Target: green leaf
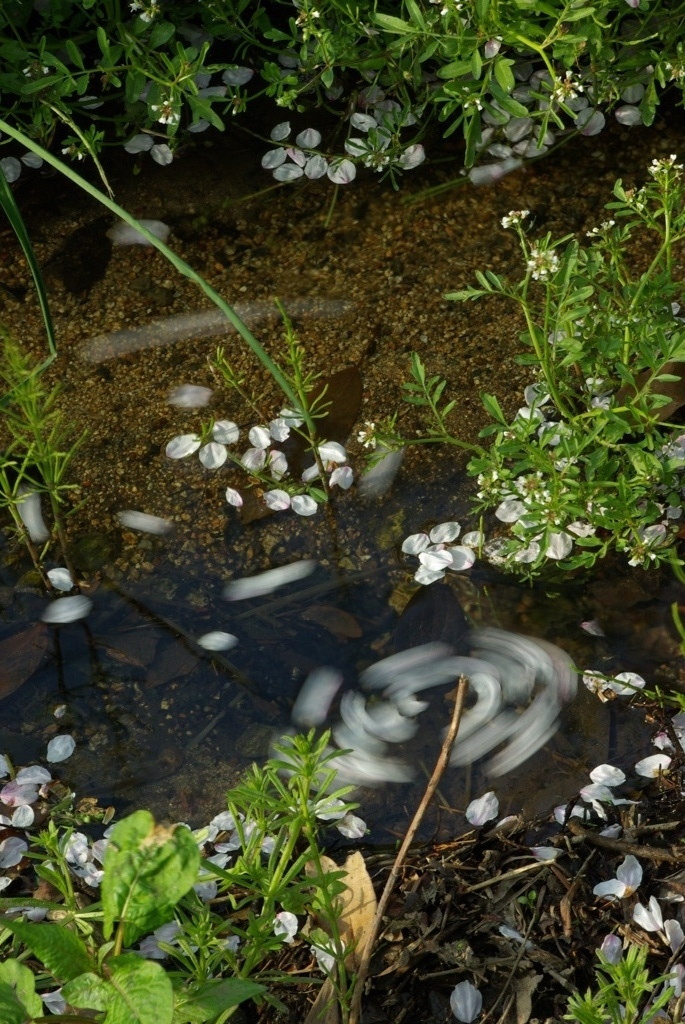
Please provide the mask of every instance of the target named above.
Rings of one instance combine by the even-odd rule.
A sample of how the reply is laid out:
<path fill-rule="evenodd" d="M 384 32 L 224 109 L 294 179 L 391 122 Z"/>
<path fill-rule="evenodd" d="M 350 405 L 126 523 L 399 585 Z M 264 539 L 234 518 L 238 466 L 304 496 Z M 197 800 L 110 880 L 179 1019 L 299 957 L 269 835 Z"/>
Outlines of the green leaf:
<path fill-rule="evenodd" d="M 155 22 L 149 38 L 148 44 L 151 48 L 156 49 L 161 47 L 173 37 L 176 31 L 175 25 L 170 22 L 160 21 L 162 22 Z"/>
<path fill-rule="evenodd" d="M 586 17 L 590 17 L 594 12 L 596 8 L 589 6 L 582 6 L 575 10 L 569 10 L 564 13 L 563 20 L 565 22 L 575 22 L 581 20 Z"/>
<path fill-rule="evenodd" d="M 461 77 L 470 74 L 471 70 L 471 62 L 467 60 L 455 60 L 439 68 L 436 73 L 439 78 L 451 79 Z"/>
<path fill-rule="evenodd" d="M 18 998 L 14 988 L 5 982 L 0 982 L 0 1024 L 26 1024 L 27 1011 Z"/>
<path fill-rule="evenodd" d="M 422 31 L 426 32 L 428 27 L 422 12 L 415 0 L 405 0 L 407 10 L 412 20 Z"/>
<path fill-rule="evenodd" d="M 511 67 L 513 61 L 497 56 L 494 69 L 496 80 L 503 90 L 508 94 L 512 91 L 515 85 L 515 79 Z"/>
<path fill-rule="evenodd" d="M 141 936 L 170 920 L 175 905 L 197 880 L 200 856 L 195 840 L 188 829 L 180 826 L 167 827 L 156 825 L 151 813 L 140 810 L 115 825 L 106 852 L 101 892 L 104 915 L 104 931 L 106 939 L 111 936 L 115 920 L 124 921 L 124 945 L 129 946 Z"/>
<path fill-rule="evenodd" d="M 67 1002 L 76 1007 L 85 1009 L 106 1010 L 104 1024 L 172 1024 L 173 1012 L 173 991 L 170 978 L 158 963 L 143 959 L 132 953 L 115 958 L 107 963 L 109 977 L 105 979 L 93 973 L 82 975 L 65 985 L 62 993 Z"/>
<path fill-rule="evenodd" d="M 16 999 L 28 1017 L 42 1016 L 43 1006 L 41 998 L 35 991 L 35 978 L 32 971 L 15 959 L 10 959 L 0 964 L 0 985 L 7 985 L 12 991 Z M 4 1024 L 3 1009 L 4 1000 L 0 991 L 0 1024 Z"/>
<path fill-rule="evenodd" d="M 515 117 L 523 117 L 528 116 L 529 112 L 527 107 L 515 100 L 504 91 L 496 81 L 491 80 L 490 85 L 490 90 L 491 94 L 501 107 L 505 111 Z"/>
<path fill-rule="evenodd" d="M 65 47 L 72 63 L 76 65 L 79 69 L 84 70 L 84 65 L 83 58 L 79 49 L 73 41 L 72 39 L 67 38 L 65 41 Z"/>
<path fill-rule="evenodd" d="M 380 13 L 374 14 L 374 21 L 378 26 L 386 31 L 398 34 L 410 34 L 414 33 L 413 27 L 410 23 L 406 22 L 399 18 L 393 16 Z"/>
<path fill-rule="evenodd" d="M 265 987 L 247 979 L 234 978 L 221 981 L 212 981 L 204 984 L 195 991 L 178 997 L 174 1012 L 174 1024 L 203 1024 L 208 1020 L 212 1020 L 225 1010 L 266 991 Z"/>
<path fill-rule="evenodd" d="M 39 924 L 23 921 L 5 919 L 2 925 L 20 938 L 20 939 L 53 975 L 59 981 L 68 981 L 85 972 L 92 971 L 94 964 L 84 942 L 75 934 L 62 925 L 56 924 Z"/>
<path fill-rule="evenodd" d="M 482 71 L 482 59 L 479 50 L 475 49 L 472 54 L 470 64 L 470 68 L 472 76 L 476 80 L 480 79 Z"/>
<path fill-rule="evenodd" d="M 480 397 L 487 412 L 495 419 L 499 422 L 506 425 L 507 422 L 505 418 L 502 410 L 496 397 L 492 395 L 482 392 Z"/>

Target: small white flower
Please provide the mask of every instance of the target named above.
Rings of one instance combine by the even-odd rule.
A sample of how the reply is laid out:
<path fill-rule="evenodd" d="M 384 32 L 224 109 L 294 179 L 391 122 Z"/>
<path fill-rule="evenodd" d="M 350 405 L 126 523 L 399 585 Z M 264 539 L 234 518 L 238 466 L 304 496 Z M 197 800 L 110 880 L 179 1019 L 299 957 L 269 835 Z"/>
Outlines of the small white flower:
<path fill-rule="evenodd" d="M 513 210 L 515 211 L 510 211 L 508 215 L 502 217 L 501 222 L 503 228 L 507 229 L 521 223 L 522 220 L 529 215 L 530 211 L 528 210 Z"/>

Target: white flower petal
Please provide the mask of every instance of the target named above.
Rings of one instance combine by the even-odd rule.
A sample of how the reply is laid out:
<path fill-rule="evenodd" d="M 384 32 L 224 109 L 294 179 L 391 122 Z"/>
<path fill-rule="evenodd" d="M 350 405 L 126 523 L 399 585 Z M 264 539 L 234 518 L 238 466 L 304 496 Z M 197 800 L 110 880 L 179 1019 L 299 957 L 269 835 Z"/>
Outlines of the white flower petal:
<path fill-rule="evenodd" d="M 274 934 L 278 936 L 283 936 L 285 943 L 290 944 L 293 942 L 299 926 L 297 916 L 291 912 L 283 911 L 276 915 L 274 921 Z"/>
<path fill-rule="evenodd" d="M 237 424 L 229 420 L 220 420 L 214 422 L 212 429 L 212 434 L 213 440 L 221 444 L 227 445 L 236 442 L 239 438 L 240 433 Z"/>
<path fill-rule="evenodd" d="M 573 546 L 573 539 L 569 534 L 562 532 L 556 532 L 550 534 L 548 538 L 548 545 L 545 552 L 546 557 L 551 559 L 560 560 L 566 557 L 571 553 Z"/>
<path fill-rule="evenodd" d="M 350 118 L 351 125 L 361 131 L 367 132 L 378 127 L 378 123 L 375 118 L 370 115 L 358 112 L 354 112 Z"/>
<path fill-rule="evenodd" d="M 366 823 L 360 818 L 349 812 L 336 823 L 336 827 L 345 838 L 352 839 L 361 839 L 365 837 L 367 830 Z"/>
<path fill-rule="evenodd" d="M 304 173 L 303 168 L 294 163 L 287 163 L 278 167 L 272 172 L 275 180 L 283 182 L 293 181 L 302 177 Z"/>
<path fill-rule="evenodd" d="M 236 66 L 227 68 L 222 74 L 222 81 L 227 85 L 233 87 L 239 87 L 248 83 L 252 78 L 255 70 L 245 67 Z"/>
<path fill-rule="evenodd" d="M 0 778 L 3 778 L 9 775 L 9 765 L 7 760 L 4 755 L 0 755 Z"/>
<path fill-rule="evenodd" d="M 285 149 L 283 147 L 279 147 L 268 151 L 263 155 L 261 162 L 262 169 L 273 170 L 279 167 L 285 163 L 287 156 Z"/>
<path fill-rule="evenodd" d="M 331 181 L 337 184 L 347 184 L 354 180 L 356 176 L 356 167 L 350 160 L 342 159 L 333 162 L 327 169 L 327 175 Z"/>
<path fill-rule="evenodd" d="M 600 897 L 609 898 L 622 898 L 626 893 L 627 887 L 625 883 L 616 878 L 599 883 L 593 888 L 593 894 Z"/>
<path fill-rule="evenodd" d="M 622 955 L 623 947 L 623 943 L 620 937 L 612 934 L 607 934 L 602 942 L 600 949 L 606 960 L 611 964 L 616 964 L 620 962 Z"/>
<path fill-rule="evenodd" d="M 269 429 L 262 426 L 254 426 L 249 431 L 249 435 L 248 435 L 250 443 L 254 448 L 262 449 L 266 449 L 270 446 L 272 438 Z"/>
<path fill-rule="evenodd" d="M 252 577 L 232 581 L 224 587 L 223 596 L 226 600 L 240 600 L 270 593 L 279 587 L 308 576 L 316 569 L 316 560 L 304 559 L 290 564 L 272 569 Z"/>
<path fill-rule="evenodd" d="M 429 547 L 430 540 L 427 534 L 423 533 L 419 533 L 408 536 L 404 541 L 401 548 L 402 552 L 413 555 L 418 555 Z"/>
<path fill-rule="evenodd" d="M 344 463 L 347 459 L 347 454 L 344 447 L 339 443 L 332 441 L 327 441 L 318 446 L 318 452 L 323 462 Z"/>
<path fill-rule="evenodd" d="M 304 167 L 304 174 L 311 180 L 316 180 L 326 175 L 328 168 L 328 164 L 325 158 L 319 154 L 315 154 L 308 159 Z"/>
<path fill-rule="evenodd" d="M 641 904 L 637 902 L 633 912 L 633 920 L 647 931 L 659 931 L 663 929 L 663 919 L 661 909 L 655 897 L 651 896 L 647 909 Z"/>
<path fill-rule="evenodd" d="M 92 602 L 84 595 L 75 595 L 54 600 L 46 607 L 41 617 L 42 621 L 51 624 L 58 625 L 70 623 L 86 617 L 92 608 Z"/>
<path fill-rule="evenodd" d="M 209 651 L 223 651 L 230 650 L 238 644 L 238 638 L 232 634 L 221 631 L 211 631 L 199 637 L 197 641 L 198 645 Z"/>
<path fill-rule="evenodd" d="M 11 836 L 0 842 L 0 869 L 13 867 L 20 863 L 24 855 L 28 850 L 28 844 L 19 837 Z"/>
<path fill-rule="evenodd" d="M 198 435 L 194 434 L 177 435 L 166 445 L 166 456 L 171 459 L 181 459 L 197 451 L 201 444 L 201 439 Z"/>
<path fill-rule="evenodd" d="M 499 803 L 498 799 L 493 791 L 489 791 L 481 797 L 474 800 L 468 805 L 465 815 L 468 822 L 474 826 L 478 827 L 497 817 L 499 810 Z"/>
<path fill-rule="evenodd" d="M 239 492 L 233 488 L 227 487 L 225 494 L 227 502 L 231 505 L 238 508 L 242 507 L 243 503 L 243 499 Z"/>
<path fill-rule="evenodd" d="M 274 480 L 280 480 L 287 474 L 288 466 L 286 458 L 283 452 L 276 450 L 269 451 L 269 472 Z"/>
<path fill-rule="evenodd" d="M 168 400 L 168 404 L 181 408 L 198 408 L 205 407 L 209 402 L 213 393 L 211 388 L 197 385 L 185 384 L 179 386 L 170 393 Z"/>
<path fill-rule="evenodd" d="M 61 567 L 50 569 L 47 573 L 48 578 L 55 589 L 66 592 L 74 588 L 74 582 L 68 569 Z"/>
<path fill-rule="evenodd" d="M 456 985 L 450 996 L 450 1007 L 454 1016 L 464 1024 L 471 1024 L 482 1011 L 482 997 L 479 991 L 469 981 L 462 981 Z"/>
<path fill-rule="evenodd" d="M 448 567 L 454 571 L 463 571 L 471 567 L 474 563 L 476 558 L 475 553 L 471 548 L 464 546 L 457 546 L 447 549 L 451 557 L 453 563 Z"/>
<path fill-rule="evenodd" d="M 278 124 L 273 128 L 270 134 L 271 140 L 279 142 L 283 141 L 290 135 L 291 127 L 289 120 Z"/>
<path fill-rule="evenodd" d="M 32 807 L 27 803 L 16 808 L 12 814 L 11 825 L 15 828 L 28 828 L 33 824 L 35 817 L 35 813 Z"/>
<path fill-rule="evenodd" d="M 648 778 L 656 778 L 661 774 L 667 774 L 672 759 L 668 755 L 662 754 L 652 755 L 639 761 L 635 765 L 635 770 L 638 775 Z"/>
<path fill-rule="evenodd" d="M 610 682 L 610 686 L 617 695 L 630 695 L 634 694 L 636 689 L 641 689 L 645 687 L 646 683 L 643 677 L 636 673 L 630 672 L 621 672 Z"/>
<path fill-rule="evenodd" d="M 174 524 L 164 518 L 134 510 L 125 510 L 117 513 L 117 519 L 122 527 L 160 536 L 167 534 L 173 530 Z"/>
<path fill-rule="evenodd" d="M 635 856 L 631 855 L 627 855 L 617 869 L 616 876 L 619 881 L 625 884 L 626 887 L 632 891 L 636 890 L 642 882 L 643 873 L 641 865 Z"/>
<path fill-rule="evenodd" d="M 198 458 L 201 464 L 206 468 L 212 470 L 220 468 L 226 462 L 228 455 L 227 450 L 225 446 L 214 441 L 212 441 L 201 447 Z"/>
<path fill-rule="evenodd" d="M 298 515 L 305 516 L 309 516 L 315 514 L 318 508 L 316 501 L 308 495 L 294 495 L 291 500 L 291 507 Z"/>
<path fill-rule="evenodd" d="M 430 550 L 419 553 L 419 559 L 422 565 L 427 569 L 433 571 L 443 571 L 448 568 L 452 568 L 452 556 L 448 551 L 444 550 L 435 551 Z"/>
<path fill-rule="evenodd" d="M 416 582 L 422 585 L 428 585 L 439 580 L 444 579 L 445 575 L 445 571 L 433 570 L 429 569 L 424 566 L 420 566 L 418 570 L 414 573 L 414 578 Z"/>
<path fill-rule="evenodd" d="M 665 920 L 663 929 L 668 939 L 668 943 L 671 949 L 672 953 L 676 952 L 685 940 L 685 936 L 682 928 L 679 922 L 673 919 Z"/>
<path fill-rule="evenodd" d="M 296 137 L 296 144 L 305 149 L 313 149 L 319 146 L 323 137 L 321 135 L 316 129 L 308 128 L 299 133 Z"/>
<path fill-rule="evenodd" d="M 288 422 L 282 417 L 278 417 L 270 422 L 269 427 L 269 433 L 272 439 L 278 442 L 282 442 L 289 438 L 291 428 Z"/>
<path fill-rule="evenodd" d="M 264 467 L 266 460 L 266 452 L 264 448 L 258 447 L 254 447 L 247 450 L 243 455 L 240 461 L 243 467 L 249 471 L 259 471 Z"/>
<path fill-rule="evenodd" d="M 339 466 L 330 474 L 329 483 L 330 486 L 338 485 L 342 490 L 347 490 L 351 487 L 354 480 L 354 474 L 351 466 Z"/>
<path fill-rule="evenodd" d="M 436 544 L 444 543 L 448 544 L 457 539 L 461 531 L 461 525 L 454 521 L 440 523 L 431 530 L 429 535 L 431 543 Z"/>
<path fill-rule="evenodd" d="M 140 133 L 135 135 L 124 144 L 124 150 L 130 154 L 136 154 L 149 151 L 153 145 L 154 141 L 152 136 Z"/>
<path fill-rule="evenodd" d="M 529 847 L 536 860 L 543 862 L 555 861 L 560 855 L 562 851 L 558 848 L 546 847 Z"/>
<path fill-rule="evenodd" d="M 590 777 L 593 782 L 611 787 L 620 785 L 626 781 L 625 773 L 620 769 L 608 764 L 602 764 L 594 768 L 590 773 Z"/>
<path fill-rule="evenodd" d="M 264 493 L 263 497 L 266 505 L 271 509 L 275 511 L 281 511 L 287 509 L 291 506 L 291 498 L 287 491 L 280 489 L 274 489 Z"/>
<path fill-rule="evenodd" d="M 74 738 L 68 734 L 61 734 L 52 738 L 48 744 L 46 758 L 49 763 L 55 763 L 63 761 L 70 757 L 75 749 L 76 745 Z"/>

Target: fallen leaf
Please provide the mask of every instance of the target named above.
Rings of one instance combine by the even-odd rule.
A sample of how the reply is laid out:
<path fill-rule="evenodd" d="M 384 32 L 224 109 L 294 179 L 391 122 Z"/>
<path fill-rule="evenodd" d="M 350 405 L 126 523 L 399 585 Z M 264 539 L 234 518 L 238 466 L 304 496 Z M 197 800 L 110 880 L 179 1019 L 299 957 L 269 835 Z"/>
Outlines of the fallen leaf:
<path fill-rule="evenodd" d="M 174 642 L 167 646 L 155 660 L 154 665 L 147 673 L 146 686 L 150 688 L 165 684 L 177 678 L 188 674 L 194 669 L 198 662 L 198 658 L 180 643 Z"/>
<path fill-rule="evenodd" d="M 16 690 L 30 678 L 40 665 L 51 642 L 49 628 L 41 622 L 23 631 L 4 638 L 0 643 L 0 699 L 6 697 Z"/>
<path fill-rule="evenodd" d="M 303 611 L 301 617 L 322 627 L 339 639 L 356 638 L 361 637 L 363 632 L 356 618 L 349 613 L 330 605 L 313 605 Z"/>

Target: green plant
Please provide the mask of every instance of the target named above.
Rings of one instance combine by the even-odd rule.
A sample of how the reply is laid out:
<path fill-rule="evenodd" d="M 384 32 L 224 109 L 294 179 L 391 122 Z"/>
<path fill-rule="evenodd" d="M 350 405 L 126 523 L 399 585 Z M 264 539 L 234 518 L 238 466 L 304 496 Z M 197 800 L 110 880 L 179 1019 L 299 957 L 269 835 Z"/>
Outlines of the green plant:
<path fill-rule="evenodd" d="M 488 558 L 526 575 L 535 574 L 548 559 L 567 570 L 590 566 L 613 548 L 626 554 L 630 565 L 647 566 L 671 561 L 684 492 L 685 434 L 669 419 L 685 400 L 681 377 L 685 359 L 685 333 L 676 303 L 681 283 L 674 278 L 676 246 L 685 238 L 683 167 L 673 157 L 651 162 L 651 179 L 643 188 L 626 190 L 620 180 L 614 187 L 615 201 L 607 205 L 613 217 L 588 233 L 591 240 L 584 245 L 572 238 L 530 240 L 522 224 L 529 212 L 516 210 L 503 219 L 503 227 L 517 230 L 525 261 L 525 276 L 513 285 L 493 272 L 477 273 L 478 285 L 446 295 L 459 302 L 495 295 L 513 301 L 522 313 L 527 328 L 520 336 L 526 350 L 517 361 L 531 368 L 532 382 L 525 390 L 525 403 L 512 418 L 506 415 L 495 396 L 482 394 L 483 403 L 494 421 L 479 436 L 492 439 L 489 449 L 478 448 L 469 463 L 469 474 L 478 478 L 477 510 L 494 509 L 496 517 L 509 527 L 509 534 L 484 546 Z M 434 377 L 427 382 L 415 356 L 410 399 L 429 406 L 434 425 L 427 440 L 461 444 L 445 424 L 445 411 L 438 408 L 443 386 Z M 652 245 L 646 269 L 637 253 Z"/>
<path fill-rule="evenodd" d="M 599 965 L 596 969 L 597 991 L 588 990 L 584 996 L 579 993 L 571 997 L 568 1003 L 568 1012 L 563 1019 L 583 1024 L 646 1024 L 659 1018 L 659 1013 L 674 996 L 675 990 L 668 984 L 670 976 L 651 977 L 646 965 L 648 948 L 631 945 L 617 963 L 612 963 L 598 950 Z M 679 1014 L 668 1019 L 680 1020 Z"/>
<path fill-rule="evenodd" d="M 8 389 L 2 401 L 3 425 L 9 439 L 0 458 L 0 506 L 8 510 L 30 553 L 35 566 L 42 571 L 42 561 L 52 533 L 44 526 L 39 509 L 39 496 L 45 495 L 50 505 L 56 538 L 62 560 L 69 567 L 69 558 L 63 522 L 64 493 L 76 489 L 68 477 L 71 460 L 86 435 L 74 439 L 66 418 L 58 403 L 60 388 L 47 389 L 41 376 L 46 364 L 34 366 L 18 344 L 7 335 L 3 335 L 0 356 L 0 377 Z"/>
<path fill-rule="evenodd" d="M 147 811 L 138 811 L 108 829 L 108 839 L 94 842 L 74 828 L 71 808 L 61 804 L 28 849 L 24 841 L 13 839 L 22 848 L 12 862 L 28 857 L 38 877 L 52 889 L 52 898 L 0 897 L 0 910 L 47 913 L 47 924 L 3 916 L 0 934 L 4 957 L 0 970 L 0 1024 L 43 1021 L 41 994 L 61 984 L 61 1009 L 52 1019 L 70 1021 L 101 1020 L 105 1024 L 194 1024 L 226 1021 L 240 1001 L 261 997 L 277 1002 L 264 985 L 292 980 L 268 963 L 300 930 L 299 914 L 312 922 L 301 931 L 331 981 L 342 1008 L 348 1001 L 351 981 L 344 963 L 350 951 L 340 932 L 338 896 L 344 891 L 343 872 L 329 870 L 319 841 L 320 821 L 347 817 L 353 805 L 343 802 L 349 787 L 336 788 L 334 760 L 326 734 L 316 739 L 313 735 L 284 738 L 263 767 L 254 766 L 228 797 L 228 810 L 194 833 L 184 825 L 157 825 Z M 202 859 L 199 849 L 213 844 L 216 852 Z M 99 886 L 101 899 L 93 901 L 93 891 Z M 136 953 L 131 948 L 147 935 Z"/>
<path fill-rule="evenodd" d="M 266 95 L 295 116 L 323 108 L 345 129 L 361 129 L 363 136 L 349 135 L 341 147 L 337 131 L 323 148 L 309 137 L 304 147 L 316 158 L 307 177 L 327 174 L 338 184 L 352 179 L 355 165 L 365 165 L 396 180 L 423 159 L 420 141 L 432 119 L 443 126 L 445 136 L 460 131 L 465 139 L 465 166 L 494 159 L 499 173 L 548 150 L 559 133 L 601 131 L 607 111 L 615 109 L 622 124 L 652 124 L 663 93 L 669 88 L 681 91 L 685 75 L 682 33 L 685 8 L 682 2 L 634 0 L 551 0 L 543 5 L 514 0 L 405 0 L 401 3 L 335 0 L 264 3 L 260 0 L 168 0 L 134 0 L 128 4 L 115 0 L 58 0 L 33 7 L 22 0 L 7 0 L 0 12 L 0 116 L 46 147 L 55 143 L 71 158 L 97 161 L 105 147 L 124 144 L 131 154 L 149 154 L 162 166 L 170 163 L 189 132 L 223 128 L 253 100 Z M 6 157 L 8 178 L 23 172 L 18 154 Z M 283 182 L 301 176 L 294 161 L 276 177 Z"/>

